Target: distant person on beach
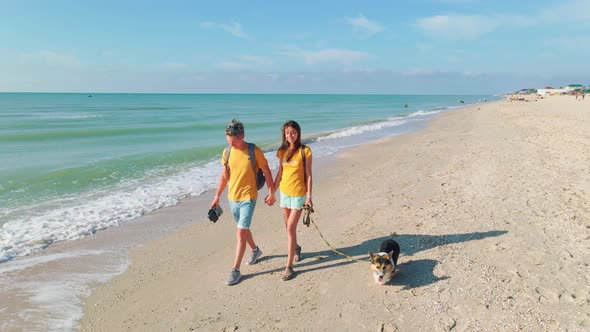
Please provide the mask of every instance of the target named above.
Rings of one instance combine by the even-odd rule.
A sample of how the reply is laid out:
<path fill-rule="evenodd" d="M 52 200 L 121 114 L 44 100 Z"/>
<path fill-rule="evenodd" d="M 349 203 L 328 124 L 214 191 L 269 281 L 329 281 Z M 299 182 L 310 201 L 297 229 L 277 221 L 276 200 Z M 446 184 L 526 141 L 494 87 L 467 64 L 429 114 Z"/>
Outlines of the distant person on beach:
<path fill-rule="evenodd" d="M 226 128 L 226 137 L 228 145 L 222 154 L 222 163 L 223 167 L 214 199 L 211 203 L 210 209 L 219 205 L 220 197 L 229 181 L 228 198 L 230 208 L 237 226 L 236 247 L 234 265 L 226 282 L 227 286 L 237 284 L 241 278 L 240 266 L 247 244 L 253 250 L 246 264 L 250 265 L 255 264 L 262 255 L 262 251 L 254 242 L 250 227 L 258 196 L 256 174 L 253 170 L 249 155 L 249 143 L 244 141 L 245 133 L 243 123 L 234 119 Z M 254 146 L 254 154 L 257 166 L 264 172 L 269 193 L 265 200 L 266 205 L 272 206 L 275 202 L 274 185 L 267 160 L 259 147 Z"/>
<path fill-rule="evenodd" d="M 298 245 L 296 232 L 299 219 L 302 213 L 303 205 L 306 204 L 313 208 L 312 195 L 312 152 L 309 147 L 301 144 L 301 128 L 297 122 L 290 120 L 285 123 L 282 127 L 282 143 L 276 154 L 279 160 L 279 166 L 274 183 L 275 189 L 280 187 L 280 204 L 286 228 L 288 243 L 288 255 L 285 269 L 281 277 L 284 280 L 289 280 L 295 277 L 295 272 L 292 267 L 293 263 L 301 260 L 301 246 Z"/>

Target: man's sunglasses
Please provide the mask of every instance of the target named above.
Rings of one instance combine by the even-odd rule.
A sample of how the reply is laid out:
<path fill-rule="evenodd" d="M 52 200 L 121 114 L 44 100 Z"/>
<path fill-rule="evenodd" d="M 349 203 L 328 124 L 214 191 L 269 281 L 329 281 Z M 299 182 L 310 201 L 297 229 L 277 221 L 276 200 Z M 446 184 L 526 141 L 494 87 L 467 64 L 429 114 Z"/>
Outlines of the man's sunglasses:
<path fill-rule="evenodd" d="M 236 135 L 242 132 L 242 128 L 240 126 L 236 125 L 228 125 L 226 128 L 226 133 L 233 135 Z"/>

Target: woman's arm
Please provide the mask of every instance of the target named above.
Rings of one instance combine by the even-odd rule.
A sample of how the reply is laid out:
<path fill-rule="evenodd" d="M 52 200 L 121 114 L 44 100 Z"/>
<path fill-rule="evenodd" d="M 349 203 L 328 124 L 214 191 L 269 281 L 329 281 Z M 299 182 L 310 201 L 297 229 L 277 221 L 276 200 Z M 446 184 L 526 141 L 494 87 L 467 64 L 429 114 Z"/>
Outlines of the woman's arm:
<path fill-rule="evenodd" d="M 307 192 L 306 193 L 307 197 L 306 200 L 306 204 L 313 208 L 312 195 L 312 189 L 313 185 L 312 176 L 312 156 L 308 157 L 310 158 L 306 158 L 306 170 L 305 168 L 307 178 L 305 179 L 306 183 Z"/>
<path fill-rule="evenodd" d="M 275 192 L 279 187 L 280 183 L 282 179 L 282 173 L 283 169 L 282 164 L 279 159 L 279 166 L 274 183 Z"/>

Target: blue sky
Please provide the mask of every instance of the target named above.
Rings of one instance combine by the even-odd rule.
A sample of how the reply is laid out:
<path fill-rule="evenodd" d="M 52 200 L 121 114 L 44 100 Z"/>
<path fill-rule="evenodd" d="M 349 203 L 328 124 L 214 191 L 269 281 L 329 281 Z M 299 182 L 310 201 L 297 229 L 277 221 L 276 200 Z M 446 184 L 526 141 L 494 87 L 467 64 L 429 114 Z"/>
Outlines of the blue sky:
<path fill-rule="evenodd" d="M 425 93 L 501 93 L 528 87 L 562 86 L 572 83 L 590 84 L 590 0 L 537 1 L 469 0 L 357 1 L 125 1 L 59 1 L 0 0 L 0 91 L 67 92 L 250 93 L 384 93 L 388 94 Z"/>

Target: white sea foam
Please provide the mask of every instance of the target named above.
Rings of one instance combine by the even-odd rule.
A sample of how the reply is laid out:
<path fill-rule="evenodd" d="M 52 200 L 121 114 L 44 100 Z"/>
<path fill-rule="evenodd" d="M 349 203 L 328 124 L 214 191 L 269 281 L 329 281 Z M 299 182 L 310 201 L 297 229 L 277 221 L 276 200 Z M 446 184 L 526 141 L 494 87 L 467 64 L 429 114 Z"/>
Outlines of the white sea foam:
<path fill-rule="evenodd" d="M 179 174 L 161 179 L 157 179 L 142 183 L 141 180 L 129 181 L 114 188 L 109 188 L 96 192 L 81 194 L 75 197 L 61 198 L 28 209 L 20 208 L 20 217 L 18 210 L 11 213 L 18 216 L 5 223 L 0 230 L 0 262 L 19 256 L 27 255 L 42 249 L 55 242 L 65 240 L 75 240 L 94 233 L 99 230 L 118 225 L 141 216 L 146 213 L 167 206 L 177 204 L 181 198 L 191 195 L 199 195 L 216 185 L 220 169 L 219 162 L 217 161 L 201 166 L 195 167 Z"/>
<path fill-rule="evenodd" d="M 442 111 L 442 107 L 440 110 L 434 110 L 430 111 L 420 110 L 403 117 L 393 117 L 384 121 L 363 125 L 356 126 L 337 131 L 325 136 L 320 137 L 316 140 L 322 141 L 341 138 L 355 136 L 388 128 L 397 127 L 404 125 L 411 121 L 417 121 L 414 119 L 434 115 L 439 113 Z"/>
<path fill-rule="evenodd" d="M 84 251 L 80 251 L 61 253 L 35 257 L 28 258 L 24 258 L 19 260 L 8 262 L 4 264 L 0 265 L 0 274 L 23 270 L 29 269 L 29 268 L 47 263 L 54 261 L 70 258 L 88 255 L 99 255 L 105 252 L 101 250 L 86 250 Z"/>
<path fill-rule="evenodd" d="M 200 195 L 216 186 L 221 168 L 219 159 L 174 175 L 163 178 L 157 178 L 149 181 L 143 180 L 128 181 L 114 188 L 109 188 L 72 197 L 62 198 L 43 203 L 27 210 L 27 207 L 9 211 L 3 211 L 0 215 L 10 214 L 18 216 L 3 224 L 0 230 L 0 264 L 15 257 L 29 255 L 45 248 L 52 243 L 65 240 L 76 240 L 104 229 L 132 220 L 157 209 L 177 204 L 183 197 Z M 266 156 L 272 169 L 278 166 L 274 152 L 267 152 Z"/>
<path fill-rule="evenodd" d="M 393 120 L 389 121 L 382 122 L 366 125 L 352 127 L 347 129 L 336 132 L 326 136 L 318 138 L 318 141 L 333 139 L 351 136 L 359 135 L 364 133 L 383 129 L 385 128 L 399 126 L 407 122 L 407 120 Z"/>
<path fill-rule="evenodd" d="M 57 331 L 70 331 L 75 329 L 78 321 L 83 317 L 82 299 L 90 294 L 90 285 L 104 282 L 126 270 L 129 264 L 129 259 L 121 252 L 111 252 L 104 250 L 82 250 L 73 252 L 29 258 L 8 262 L 0 270 L 0 275 L 4 275 L 0 283 L 0 291 L 12 294 L 28 304 L 25 308 L 13 309 L 6 307 L 0 308 L 5 318 L 0 324 L 0 330 L 10 330 L 19 324 L 14 322 L 27 322 L 27 326 L 40 330 Z M 70 266 L 68 272 L 52 269 L 43 269 L 35 271 L 30 271 L 26 274 L 5 274 L 11 272 L 29 269 L 52 261 L 62 261 Z M 104 264 L 106 256 L 115 262 Z M 76 258 L 84 257 L 85 261 L 76 263 Z"/>
<path fill-rule="evenodd" d="M 427 111 L 421 110 L 408 115 L 408 117 L 411 117 L 424 116 L 437 114 L 444 110 L 449 109 L 445 107 L 440 107 L 442 108 L 435 108 L 435 110 Z"/>

